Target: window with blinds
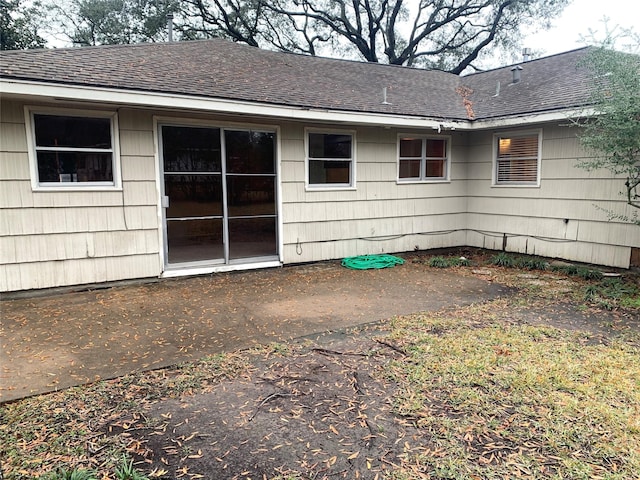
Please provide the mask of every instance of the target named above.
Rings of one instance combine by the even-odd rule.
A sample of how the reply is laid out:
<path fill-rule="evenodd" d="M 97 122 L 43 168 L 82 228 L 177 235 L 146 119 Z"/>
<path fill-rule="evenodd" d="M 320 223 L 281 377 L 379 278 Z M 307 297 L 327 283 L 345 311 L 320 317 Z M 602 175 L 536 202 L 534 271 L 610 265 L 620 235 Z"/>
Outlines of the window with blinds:
<path fill-rule="evenodd" d="M 513 184 L 534 185 L 538 185 L 539 147 L 539 133 L 532 134 L 505 136 L 502 135 L 496 136 L 497 145 L 496 170 L 496 184 Z"/>

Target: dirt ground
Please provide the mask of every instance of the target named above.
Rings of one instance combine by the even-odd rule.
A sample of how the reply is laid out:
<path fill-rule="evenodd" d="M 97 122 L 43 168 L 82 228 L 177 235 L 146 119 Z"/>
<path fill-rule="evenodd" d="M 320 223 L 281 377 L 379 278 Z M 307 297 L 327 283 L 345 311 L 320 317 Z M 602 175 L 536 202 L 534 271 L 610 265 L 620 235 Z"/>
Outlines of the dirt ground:
<path fill-rule="evenodd" d="M 392 414 L 392 404 L 388 401 L 394 386 L 376 379 L 371 375 L 392 358 L 402 359 L 402 354 L 372 338 L 369 332 L 361 332 L 356 336 L 319 339 L 290 355 L 276 355 L 259 363 L 253 371 L 232 382 L 226 382 L 208 392 L 160 402 L 137 420 L 125 419 L 135 438 L 138 457 L 149 462 L 148 470 L 165 471 L 166 478 L 178 478 L 182 475 L 201 474 L 210 479 L 263 479 L 298 472 L 305 478 L 372 478 L 393 466 L 399 456 L 424 449 L 428 441 L 409 421 Z"/>
<path fill-rule="evenodd" d="M 254 479 L 382 479 L 402 465 L 404 470 L 422 471 L 420 464 L 411 465 L 420 453 L 438 457 L 437 447 L 430 436 L 409 417 L 398 415 L 393 401 L 396 385 L 385 380 L 382 369 L 391 361 L 405 362 L 405 352 L 385 339 L 387 321 L 361 328 L 300 339 L 281 351 L 277 349 L 255 358 L 250 369 L 239 378 L 206 388 L 204 392 L 156 402 L 142 415 L 129 416 L 111 426 L 113 433 L 126 433 L 130 440 L 130 451 L 145 469 L 161 478 Z M 611 312 L 589 312 L 569 303 L 540 305 L 502 312 L 500 304 L 494 305 L 495 311 L 483 311 L 483 316 L 492 315 L 492 320 L 513 324 L 559 325 L 560 327 L 589 332 L 586 343 L 608 342 L 614 336 L 630 329 L 640 330 L 640 319 Z M 452 311 L 464 312 L 464 308 Z"/>
<path fill-rule="evenodd" d="M 391 361 L 404 362 L 406 353 L 385 339 L 389 328 L 387 320 L 343 331 L 308 336 L 254 359 L 253 367 L 239 378 L 213 386 L 200 393 L 155 403 L 143 416 L 128 417 L 115 426 L 117 433 L 125 425 L 130 433 L 132 450 L 146 470 L 162 478 L 263 479 L 326 479 L 341 478 L 383 479 L 402 464 L 404 469 L 421 453 L 438 456 L 437 445 L 412 420 L 393 413 L 394 383 L 384 381 L 383 367 Z M 584 332 L 585 343 L 602 343 L 630 331 L 640 332 L 640 319 L 636 313 L 591 309 L 565 298 L 576 284 L 564 277 L 551 274 L 498 274 L 494 268 L 488 276 L 486 270 L 465 271 L 459 280 L 468 275 L 482 278 L 490 287 L 496 279 L 525 288 L 542 288 L 554 298 L 529 296 L 518 302 L 516 289 L 500 287 L 503 300 L 495 297 L 479 315 L 469 313 L 468 322 L 489 323 L 544 325 Z M 464 316 L 470 310 L 453 301 L 442 308 Z M 408 266 L 421 271 L 424 265 Z M 414 472 L 420 472 L 422 467 L 416 463 Z M 417 304 L 405 303 L 410 311 Z"/>
<path fill-rule="evenodd" d="M 46 379 L 45 390 L 93 379 L 115 377 L 134 371 L 158 368 L 215 353 L 241 349 L 261 344 L 267 347 L 243 353 L 251 363 L 238 377 L 220 382 L 200 378 L 192 394 L 146 402 L 145 386 L 135 390 L 130 411 L 96 427 L 90 444 L 102 437 L 122 435 L 127 439 L 127 451 L 150 478 L 173 479 L 383 479 L 401 463 L 405 469 L 421 453 L 438 456 L 438 448 L 426 432 L 393 410 L 396 385 L 380 373 L 390 361 L 406 362 L 406 353 L 387 339 L 393 316 L 429 311 L 455 312 L 463 321 L 545 325 L 586 332 L 585 342 L 608 342 L 617 335 L 640 330 L 638 313 L 591 309 L 570 299 L 577 282 L 548 272 L 525 274 L 494 268 L 430 269 L 419 256 L 413 256 L 401 267 L 375 271 L 352 271 L 331 262 L 274 270 L 212 276 L 3 302 L 3 399 L 28 395 L 37 379 Z M 536 288 L 545 294 L 536 297 Z"/>

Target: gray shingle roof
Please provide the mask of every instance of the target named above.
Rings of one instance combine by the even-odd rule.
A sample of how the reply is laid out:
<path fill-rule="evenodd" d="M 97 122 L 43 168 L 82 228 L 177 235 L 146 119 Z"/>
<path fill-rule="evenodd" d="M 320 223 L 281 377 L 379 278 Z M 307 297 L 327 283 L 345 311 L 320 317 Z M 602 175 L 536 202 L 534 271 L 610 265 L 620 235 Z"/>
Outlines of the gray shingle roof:
<path fill-rule="evenodd" d="M 588 47 L 522 63 L 521 78 L 519 83 L 512 83 L 512 66 L 500 68 L 463 77 L 462 81 L 473 90 L 472 98 L 474 111 L 479 118 L 488 118 L 503 117 L 531 113 L 538 113 L 568 108 L 584 106 L 589 96 L 588 77 L 587 69 L 581 66 L 581 61 L 588 51 Z"/>
<path fill-rule="evenodd" d="M 9 79 L 29 80 L 68 85 L 78 85 L 190 95 L 300 107 L 424 117 L 438 119 L 469 119 L 460 88 L 466 85 L 474 91 L 469 97 L 475 118 L 486 118 L 557 109 L 582 104 L 584 99 L 583 75 L 575 66 L 584 49 L 525 63 L 521 84 L 509 86 L 511 75 L 508 67 L 463 77 L 443 72 L 369 63 L 313 57 L 262 50 L 220 39 L 200 41 L 3 52 L 0 56 L 0 76 Z M 383 104 L 383 87 L 387 88 L 389 104 Z M 500 96 L 495 97 L 497 81 L 501 82 Z"/>

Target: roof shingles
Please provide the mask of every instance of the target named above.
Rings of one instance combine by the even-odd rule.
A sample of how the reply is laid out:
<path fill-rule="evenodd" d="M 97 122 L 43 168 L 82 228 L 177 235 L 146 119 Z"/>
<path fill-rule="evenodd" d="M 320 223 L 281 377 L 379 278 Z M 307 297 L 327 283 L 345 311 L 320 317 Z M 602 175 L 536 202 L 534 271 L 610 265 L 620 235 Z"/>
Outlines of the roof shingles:
<path fill-rule="evenodd" d="M 584 75 L 575 65 L 583 50 L 524 63 L 523 80 L 517 85 L 508 85 L 511 74 L 508 67 L 463 77 L 440 71 L 322 58 L 268 51 L 219 39 L 201 41 L 4 52 L 0 55 L 0 76 L 8 79 L 189 95 L 300 107 L 457 120 L 468 119 L 468 111 L 461 95 L 455 91 L 465 84 L 474 91 L 469 97 L 476 119 L 511 115 L 562 108 L 579 104 L 584 98 Z M 388 104 L 383 103 L 383 90 L 386 86 Z M 497 82 L 501 82 L 500 94 L 495 96 Z"/>

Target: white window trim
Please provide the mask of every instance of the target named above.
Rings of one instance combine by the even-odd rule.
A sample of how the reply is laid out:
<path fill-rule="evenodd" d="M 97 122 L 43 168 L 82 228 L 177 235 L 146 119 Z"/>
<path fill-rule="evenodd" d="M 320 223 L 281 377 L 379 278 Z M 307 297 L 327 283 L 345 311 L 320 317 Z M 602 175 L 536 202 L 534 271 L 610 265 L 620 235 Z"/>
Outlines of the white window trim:
<path fill-rule="evenodd" d="M 34 191 L 62 191 L 66 192 L 75 191 L 122 191 L 119 129 L 117 112 L 101 110 L 90 110 L 65 108 L 24 106 L 25 122 L 32 189 Z M 89 182 L 39 183 L 35 131 L 35 125 L 32 117 L 36 114 L 104 118 L 110 118 L 112 153 L 112 164 L 113 182 Z"/>
<path fill-rule="evenodd" d="M 356 152 L 357 148 L 356 135 L 356 130 L 329 129 L 315 128 L 307 127 L 304 132 L 305 168 L 305 189 L 308 191 L 331 191 L 338 190 L 342 191 L 349 190 L 356 190 Z M 352 140 L 350 178 L 350 184 L 309 184 L 309 133 L 346 135 L 350 135 Z M 346 159 L 339 159 L 342 161 L 348 160 Z M 320 159 L 312 159 L 315 160 L 322 160 Z"/>
<path fill-rule="evenodd" d="M 451 183 L 450 174 L 452 160 L 451 155 L 452 148 L 451 141 L 452 137 L 448 135 L 429 135 L 410 133 L 399 133 L 397 140 L 397 148 L 396 157 L 397 161 L 396 184 L 413 184 L 436 183 Z M 411 137 L 422 140 L 435 139 L 442 139 L 446 140 L 446 154 L 445 177 L 426 177 L 418 179 L 414 178 L 400 178 L 400 140 L 405 137 Z M 426 143 L 423 144 L 421 162 L 426 159 L 425 154 Z M 422 162 L 421 164 L 421 171 L 422 169 Z"/>
<path fill-rule="evenodd" d="M 543 128 L 538 129 L 524 130 L 510 130 L 494 132 L 492 139 L 492 188 L 540 188 L 541 182 L 542 149 L 543 139 Z M 498 183 L 497 175 L 498 155 L 498 138 L 503 137 L 510 137 L 529 136 L 532 135 L 537 135 L 538 139 L 538 151 L 537 164 L 536 183 L 508 183 L 506 182 Z"/>

